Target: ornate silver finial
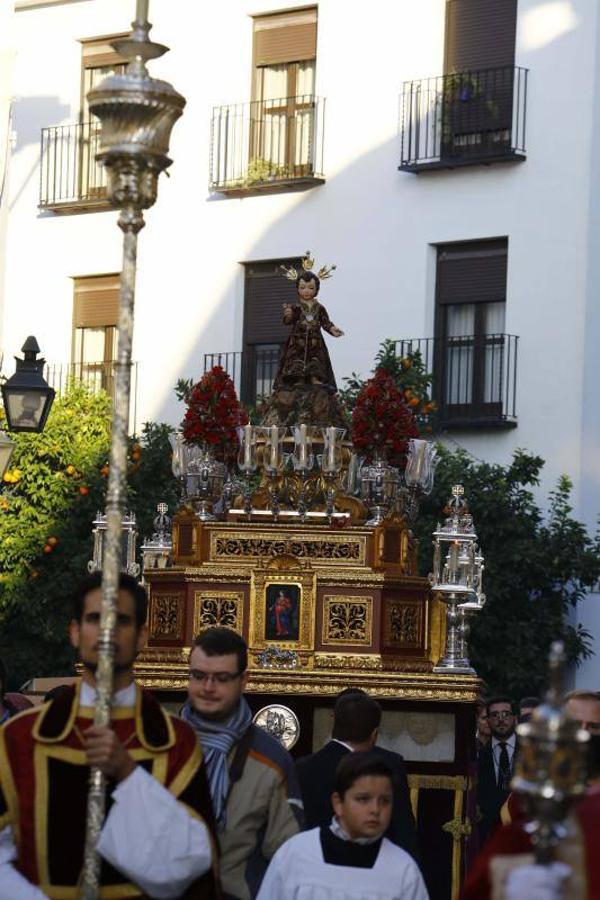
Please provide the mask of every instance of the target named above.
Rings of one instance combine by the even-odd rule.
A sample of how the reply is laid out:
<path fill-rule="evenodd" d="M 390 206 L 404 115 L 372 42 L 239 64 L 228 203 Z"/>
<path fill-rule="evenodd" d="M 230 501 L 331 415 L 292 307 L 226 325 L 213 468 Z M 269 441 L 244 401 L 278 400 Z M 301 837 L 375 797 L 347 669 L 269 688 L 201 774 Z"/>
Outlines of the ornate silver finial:
<path fill-rule="evenodd" d="M 520 741 L 515 774 L 511 786 L 522 798 L 530 821 L 527 828 L 531 835 L 537 861 L 543 865 L 552 861 L 556 844 L 565 833 L 564 822 L 574 801 L 584 793 L 586 786 L 586 758 L 589 733 L 579 727 L 577 722 L 567 717 L 564 707 L 564 689 L 566 656 L 562 642 L 554 642 L 549 653 L 550 684 L 544 703 L 533 711 L 530 722 L 519 725 L 517 729 Z"/>
<path fill-rule="evenodd" d="M 186 101 L 169 83 L 149 76 L 145 61 L 164 55 L 168 48 L 150 41 L 148 37 L 151 26 L 147 20 L 148 0 L 138 0 L 132 34 L 113 43 L 114 49 L 130 63 L 124 73 L 110 75 L 87 95 L 90 111 L 101 120 L 100 149 L 97 158 L 107 170 L 108 196 L 113 205 L 122 209 L 119 225 L 124 230 L 138 232 L 144 225 L 142 210 L 150 207 L 156 202 L 158 175 L 172 163 L 168 155 L 171 131 L 176 121 L 182 114 Z"/>

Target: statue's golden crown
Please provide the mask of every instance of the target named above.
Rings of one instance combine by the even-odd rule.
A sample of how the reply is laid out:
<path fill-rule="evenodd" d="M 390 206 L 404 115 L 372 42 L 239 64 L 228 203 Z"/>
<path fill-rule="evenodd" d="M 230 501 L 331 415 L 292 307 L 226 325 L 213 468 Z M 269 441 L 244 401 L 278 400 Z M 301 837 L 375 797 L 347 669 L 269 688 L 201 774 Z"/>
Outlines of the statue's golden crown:
<path fill-rule="evenodd" d="M 279 266 L 281 273 L 288 279 L 295 282 L 303 272 L 314 272 L 314 259 L 309 250 L 307 250 L 301 264 L 302 267 L 300 271 L 294 267 L 288 267 L 284 265 Z M 336 268 L 336 264 L 324 265 L 315 273 L 320 280 L 330 278 Z"/>

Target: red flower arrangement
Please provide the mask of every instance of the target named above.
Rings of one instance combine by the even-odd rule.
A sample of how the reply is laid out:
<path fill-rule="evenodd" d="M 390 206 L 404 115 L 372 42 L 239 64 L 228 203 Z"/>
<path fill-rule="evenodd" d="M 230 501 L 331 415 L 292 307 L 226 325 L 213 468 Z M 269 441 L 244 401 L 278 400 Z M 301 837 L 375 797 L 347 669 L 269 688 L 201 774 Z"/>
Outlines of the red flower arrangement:
<path fill-rule="evenodd" d="M 419 435 L 417 424 L 413 413 L 396 386 L 393 378 L 385 369 L 379 368 L 371 379 L 367 381 L 357 398 L 352 415 L 351 437 L 356 452 L 365 457 L 369 463 L 380 454 L 391 465 L 401 467 L 405 465 L 408 440 Z"/>
<path fill-rule="evenodd" d="M 188 407 L 182 423 L 183 437 L 188 444 L 202 444 L 213 450 L 215 458 L 220 461 L 233 462 L 237 456 L 239 445 L 236 428 L 248 423 L 248 414 L 238 399 L 233 381 L 221 366 L 214 366 L 211 370 L 205 373 L 201 379 L 191 390 L 187 399 Z"/>

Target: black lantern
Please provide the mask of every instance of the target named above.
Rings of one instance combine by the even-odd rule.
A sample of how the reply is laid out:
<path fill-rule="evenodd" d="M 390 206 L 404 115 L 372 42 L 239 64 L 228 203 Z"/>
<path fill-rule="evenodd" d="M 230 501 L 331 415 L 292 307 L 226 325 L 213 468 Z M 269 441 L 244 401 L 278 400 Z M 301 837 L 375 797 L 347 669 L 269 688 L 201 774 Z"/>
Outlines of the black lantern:
<path fill-rule="evenodd" d="M 49 386 L 43 377 L 44 359 L 35 359 L 41 350 L 34 336 L 29 336 L 21 349 L 25 359 L 16 358 L 16 373 L 1 386 L 8 430 L 12 432 L 42 432 L 55 396 L 55 390 Z"/>

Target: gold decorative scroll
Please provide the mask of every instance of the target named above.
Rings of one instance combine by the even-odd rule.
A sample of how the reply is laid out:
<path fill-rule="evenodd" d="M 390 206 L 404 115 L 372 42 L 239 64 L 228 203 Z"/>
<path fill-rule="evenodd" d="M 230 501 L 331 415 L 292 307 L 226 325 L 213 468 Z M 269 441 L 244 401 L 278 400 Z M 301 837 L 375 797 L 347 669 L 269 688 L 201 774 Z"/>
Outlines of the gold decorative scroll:
<path fill-rule="evenodd" d="M 212 532 L 210 540 L 210 562 L 239 562 L 256 561 L 284 554 L 307 560 L 314 565 L 324 565 L 333 562 L 338 565 L 366 566 L 366 535 L 351 536 L 329 535 L 325 537 L 317 537 L 309 535 L 292 535 L 288 538 L 277 537 L 265 532 L 254 532 L 252 538 L 243 533 L 235 532 L 228 533 Z"/>
<path fill-rule="evenodd" d="M 422 646 L 422 628 L 424 605 L 422 600 L 405 599 L 393 600 L 386 597 L 384 604 L 383 642 L 385 646 L 408 648 L 418 648 Z"/>
<path fill-rule="evenodd" d="M 149 636 L 151 640 L 163 639 L 174 640 L 181 640 L 183 636 L 183 629 L 185 602 L 185 592 L 166 593 L 152 594 L 150 604 L 150 619 Z"/>
<path fill-rule="evenodd" d="M 323 645 L 371 645 L 372 639 L 373 597 L 357 596 L 344 596 L 328 595 L 323 598 L 323 634 L 322 641 Z"/>
<path fill-rule="evenodd" d="M 194 600 L 193 629 L 195 636 L 208 627 L 219 626 L 231 628 L 241 634 L 243 626 L 243 612 L 244 594 L 240 592 L 214 591 L 194 591 Z"/>

